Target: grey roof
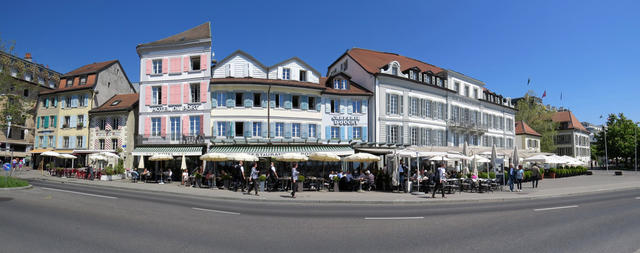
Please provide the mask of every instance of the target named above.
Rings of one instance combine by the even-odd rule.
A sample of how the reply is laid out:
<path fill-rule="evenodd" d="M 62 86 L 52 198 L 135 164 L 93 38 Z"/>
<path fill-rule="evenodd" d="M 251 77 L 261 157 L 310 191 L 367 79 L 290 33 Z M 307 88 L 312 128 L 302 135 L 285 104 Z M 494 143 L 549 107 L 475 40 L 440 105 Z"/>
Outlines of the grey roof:
<path fill-rule="evenodd" d="M 141 44 L 139 44 L 136 48 L 151 46 L 163 45 L 178 44 L 205 39 L 211 39 L 211 31 L 210 22 L 207 22 L 200 25 L 185 31 L 157 41 Z"/>
<path fill-rule="evenodd" d="M 230 60 L 233 56 L 238 55 L 242 55 L 253 61 L 258 65 L 268 72 L 268 67 L 264 65 L 259 61 L 249 54 L 241 50 L 237 50 L 227 56 L 219 62 L 217 63 L 216 67 L 218 66 L 222 66 L 226 61 Z"/>
<path fill-rule="evenodd" d="M 450 69 L 446 69 L 449 75 L 454 77 L 465 81 L 470 83 L 482 86 L 486 85 L 485 84 L 485 83 L 479 80 L 468 76 Z"/>
<path fill-rule="evenodd" d="M 315 69 L 305 62 L 303 61 L 299 58 L 294 56 L 290 58 L 272 65 L 272 66 L 269 67 L 269 69 L 273 69 L 272 68 L 290 61 L 294 60 L 299 62 L 309 69 L 310 70 L 315 73 L 319 76 L 321 76 L 320 72 Z"/>

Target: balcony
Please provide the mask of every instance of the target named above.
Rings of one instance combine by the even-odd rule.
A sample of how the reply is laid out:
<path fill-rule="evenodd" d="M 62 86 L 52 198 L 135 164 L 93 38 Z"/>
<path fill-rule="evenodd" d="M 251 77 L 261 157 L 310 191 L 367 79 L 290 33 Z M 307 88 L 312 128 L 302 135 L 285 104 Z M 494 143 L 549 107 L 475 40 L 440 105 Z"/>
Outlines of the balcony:
<path fill-rule="evenodd" d="M 135 145 L 139 145 L 141 144 L 145 145 L 152 144 L 173 144 L 177 145 L 184 144 L 207 144 L 212 137 L 210 136 L 206 136 L 202 134 L 198 135 L 182 135 L 175 139 L 177 140 L 172 140 L 171 136 L 172 135 L 168 134 L 164 137 L 160 136 L 151 136 L 137 135 L 135 138 Z"/>
<path fill-rule="evenodd" d="M 447 123 L 447 127 L 450 128 L 461 131 L 465 132 L 469 132 L 484 133 L 488 132 L 488 126 L 486 125 L 481 124 L 473 122 L 467 121 L 452 120 L 448 120 Z"/>

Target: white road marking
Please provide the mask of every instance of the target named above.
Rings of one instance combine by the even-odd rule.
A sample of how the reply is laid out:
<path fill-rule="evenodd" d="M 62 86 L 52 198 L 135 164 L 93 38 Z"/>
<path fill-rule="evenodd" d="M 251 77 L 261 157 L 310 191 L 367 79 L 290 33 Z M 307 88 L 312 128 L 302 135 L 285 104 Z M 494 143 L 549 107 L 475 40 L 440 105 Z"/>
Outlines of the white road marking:
<path fill-rule="evenodd" d="M 240 213 L 232 212 L 217 210 L 210 209 L 206 209 L 194 207 L 192 209 L 194 210 L 210 212 L 220 213 L 225 214 L 236 215 L 240 215 Z"/>
<path fill-rule="evenodd" d="M 46 190 L 57 191 L 61 192 L 77 194 L 81 195 L 97 197 L 104 198 L 113 199 L 117 199 L 117 197 L 101 195 L 86 193 L 73 191 L 58 189 L 45 187 L 41 187 L 41 188 Z"/>
<path fill-rule="evenodd" d="M 639 200 L 640 200 L 640 197 L 637 197 L 634 199 Z"/>
<path fill-rule="evenodd" d="M 366 217 L 363 219 L 368 220 L 409 220 L 422 219 L 425 217 Z"/>
<path fill-rule="evenodd" d="M 561 209 L 576 208 L 579 206 L 577 205 L 574 205 L 570 206 L 564 206 L 556 207 L 546 208 L 534 209 L 534 211 L 543 211 L 554 210 Z"/>

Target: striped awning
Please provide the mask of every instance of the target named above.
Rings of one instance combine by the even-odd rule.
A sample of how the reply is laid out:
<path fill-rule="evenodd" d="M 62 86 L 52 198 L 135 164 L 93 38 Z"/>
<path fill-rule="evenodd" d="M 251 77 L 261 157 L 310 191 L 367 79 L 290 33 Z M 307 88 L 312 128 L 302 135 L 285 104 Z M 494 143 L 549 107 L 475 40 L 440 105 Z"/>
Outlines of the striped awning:
<path fill-rule="evenodd" d="M 159 146 L 156 147 L 152 146 L 147 147 L 137 147 L 133 150 L 132 155 L 137 156 L 151 156 L 157 154 L 167 154 L 173 156 L 183 156 L 181 155 L 190 156 L 199 156 L 203 154 L 203 147 L 198 146 L 180 147 L 169 147 L 163 146 L 165 147 Z"/>
<path fill-rule="evenodd" d="M 209 150 L 209 152 L 218 153 L 247 153 L 259 157 L 271 157 L 286 153 L 300 153 L 306 155 L 316 152 L 330 152 L 342 156 L 354 154 L 354 150 L 349 145 L 221 145 L 219 146 L 212 146 Z"/>

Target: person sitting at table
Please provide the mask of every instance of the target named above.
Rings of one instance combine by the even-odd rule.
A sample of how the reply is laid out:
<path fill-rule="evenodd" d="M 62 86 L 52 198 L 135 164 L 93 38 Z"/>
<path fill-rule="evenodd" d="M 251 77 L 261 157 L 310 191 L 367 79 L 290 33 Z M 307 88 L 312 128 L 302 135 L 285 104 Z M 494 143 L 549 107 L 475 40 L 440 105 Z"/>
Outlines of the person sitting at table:
<path fill-rule="evenodd" d="M 186 168 L 182 170 L 182 180 L 181 185 L 184 185 L 189 182 L 189 174 L 187 169 Z"/>
<path fill-rule="evenodd" d="M 375 178 L 373 174 L 368 170 L 367 170 L 365 174 L 366 174 L 366 181 L 367 191 L 371 191 L 373 187 L 374 189 L 375 187 Z"/>
<path fill-rule="evenodd" d="M 130 174 L 132 179 L 134 182 L 138 180 L 139 180 L 139 173 L 135 170 L 130 170 Z"/>
<path fill-rule="evenodd" d="M 330 171 L 329 178 L 332 182 L 337 175 L 334 171 Z"/>
<path fill-rule="evenodd" d="M 348 188 L 348 190 L 353 191 L 354 186 L 354 178 L 350 171 L 347 171 L 346 178 L 346 184 Z"/>
<path fill-rule="evenodd" d="M 341 171 L 339 171 L 337 175 L 339 179 L 342 179 L 344 176 L 343 172 Z"/>
<path fill-rule="evenodd" d="M 145 182 L 151 177 L 151 172 L 146 168 L 144 168 L 144 170 L 142 174 L 142 177 Z"/>

